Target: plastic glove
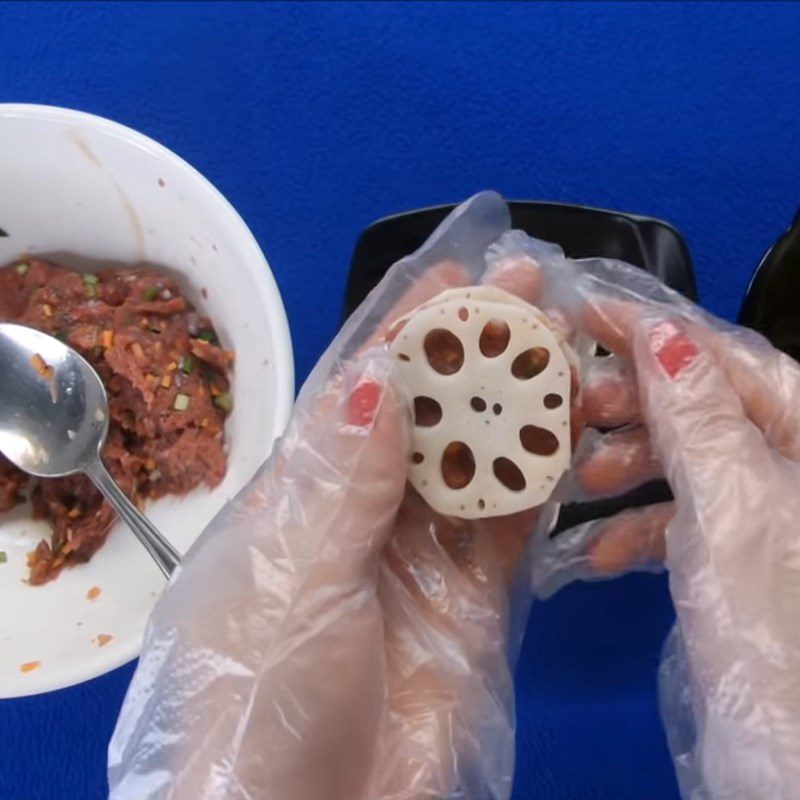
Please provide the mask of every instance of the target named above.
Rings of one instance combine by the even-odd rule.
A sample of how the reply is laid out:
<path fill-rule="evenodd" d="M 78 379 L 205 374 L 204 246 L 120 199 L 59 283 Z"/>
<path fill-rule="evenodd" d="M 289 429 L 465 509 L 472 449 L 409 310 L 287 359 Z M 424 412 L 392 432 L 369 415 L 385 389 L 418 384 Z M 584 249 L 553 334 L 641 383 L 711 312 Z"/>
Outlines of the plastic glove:
<path fill-rule="evenodd" d="M 562 489 L 568 496 L 609 494 L 665 474 L 676 501 L 635 510 L 565 532 L 551 541 L 543 534 L 534 548 L 534 584 L 545 596 L 574 578 L 595 579 L 630 569 L 667 569 L 678 621 L 665 646 L 659 674 L 662 713 L 684 798 L 698 800 L 796 800 L 800 792 L 800 566 L 800 367 L 757 335 L 716 320 L 637 269 L 612 261 L 572 262 L 555 257 L 544 269 L 547 291 L 577 329 L 589 335 L 615 355 L 585 372 L 586 412 L 589 422 L 629 427 L 592 438 Z M 610 481 L 602 465 L 619 467 Z"/>
<path fill-rule="evenodd" d="M 508 210 L 497 195 L 483 194 L 458 209 L 420 252 L 398 264 L 344 328 L 303 388 L 288 431 L 268 464 L 201 536 L 157 606 L 148 627 L 143 653 L 111 743 L 109 776 L 113 800 L 257 800 L 377 800 L 509 797 L 513 770 L 513 687 L 510 666 L 518 644 L 511 618 L 524 620 L 530 588 L 514 594 L 514 579 L 540 508 L 510 517 L 465 523 L 435 515 L 406 484 L 409 424 L 405 401 L 392 386 L 392 367 L 383 349 L 374 349 L 390 322 L 446 288 L 478 282 L 485 266 L 485 249 L 509 226 Z M 540 285 L 537 271 L 512 266 L 492 272 L 500 286 L 533 300 Z"/>

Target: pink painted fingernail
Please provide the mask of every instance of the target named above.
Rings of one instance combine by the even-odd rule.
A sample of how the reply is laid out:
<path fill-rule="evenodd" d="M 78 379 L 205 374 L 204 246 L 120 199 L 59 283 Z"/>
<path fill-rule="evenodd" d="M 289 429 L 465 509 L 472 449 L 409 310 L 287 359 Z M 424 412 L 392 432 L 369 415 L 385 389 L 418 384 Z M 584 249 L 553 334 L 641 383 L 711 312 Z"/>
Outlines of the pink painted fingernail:
<path fill-rule="evenodd" d="M 383 392 L 383 387 L 372 379 L 364 377 L 356 385 L 351 392 L 348 399 L 347 416 L 348 424 L 360 427 L 365 429 L 371 427 L 378 409 Z"/>
<path fill-rule="evenodd" d="M 688 337 L 682 327 L 677 322 L 665 321 L 657 324 L 651 328 L 648 335 L 650 348 L 665 372 L 670 378 L 674 378 L 693 362 L 698 354 L 697 347 Z"/>

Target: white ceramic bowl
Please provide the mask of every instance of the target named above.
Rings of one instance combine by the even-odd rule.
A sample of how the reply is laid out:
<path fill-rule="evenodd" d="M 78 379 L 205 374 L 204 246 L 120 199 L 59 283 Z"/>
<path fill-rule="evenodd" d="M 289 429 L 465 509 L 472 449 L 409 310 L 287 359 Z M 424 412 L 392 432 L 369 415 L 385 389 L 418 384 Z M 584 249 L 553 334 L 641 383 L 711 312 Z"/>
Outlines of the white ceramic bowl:
<path fill-rule="evenodd" d="M 8 236 L 0 238 L 0 265 L 27 253 L 48 256 L 67 266 L 97 268 L 99 262 L 133 265 L 143 262 L 166 266 L 179 275 L 188 297 L 211 317 L 224 345 L 237 351 L 232 390 L 235 407 L 225 429 L 230 452 L 227 477 L 213 492 L 202 488 L 182 498 L 166 498 L 146 507 L 149 517 L 184 552 L 224 503 L 244 485 L 267 456 L 287 422 L 293 398 L 293 364 L 290 338 L 282 300 L 261 250 L 241 218 L 219 192 L 192 167 L 164 147 L 137 132 L 104 119 L 71 110 L 30 105 L 0 105 L 0 227 Z M 138 655 L 146 621 L 165 581 L 131 532 L 117 524 L 105 545 L 88 564 L 65 570 L 58 579 L 40 588 L 26 585 L 26 555 L 48 531 L 47 525 L 30 521 L 28 505 L 0 516 L 0 550 L 7 552 L 8 563 L 0 564 L 0 698 L 38 693 L 84 681 L 125 663 Z M 40 661 L 37 669 L 22 673 L 21 664 Z M 98 598 L 90 601 L 87 594 L 95 585 L 102 590 Z M 101 647 L 96 638 L 103 633 L 114 638 Z"/>

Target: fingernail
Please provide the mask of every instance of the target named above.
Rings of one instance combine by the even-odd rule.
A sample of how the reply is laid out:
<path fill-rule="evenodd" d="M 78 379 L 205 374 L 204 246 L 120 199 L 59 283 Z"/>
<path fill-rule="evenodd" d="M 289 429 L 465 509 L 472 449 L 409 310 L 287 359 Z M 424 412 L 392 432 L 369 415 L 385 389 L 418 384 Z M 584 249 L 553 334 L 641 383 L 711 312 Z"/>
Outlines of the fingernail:
<path fill-rule="evenodd" d="M 348 424 L 366 429 L 372 426 L 379 406 L 383 391 L 383 386 L 371 378 L 362 377 L 353 389 L 348 397 L 347 416 Z"/>
<path fill-rule="evenodd" d="M 667 376 L 673 379 L 695 360 L 698 353 L 696 346 L 688 337 L 680 325 L 670 321 L 665 321 L 657 324 L 650 329 L 648 335 L 650 350 L 655 356 Z"/>

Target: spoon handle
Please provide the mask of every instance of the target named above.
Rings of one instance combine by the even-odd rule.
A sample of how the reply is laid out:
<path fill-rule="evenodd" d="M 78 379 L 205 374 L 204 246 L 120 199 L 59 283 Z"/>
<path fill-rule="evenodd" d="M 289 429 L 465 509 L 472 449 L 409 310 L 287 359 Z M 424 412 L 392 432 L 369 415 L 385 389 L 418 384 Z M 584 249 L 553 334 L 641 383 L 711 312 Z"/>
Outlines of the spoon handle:
<path fill-rule="evenodd" d="M 118 514 L 131 529 L 153 558 L 168 580 L 180 561 L 180 555 L 170 543 L 134 505 L 120 489 L 99 458 L 86 469 L 87 474 Z"/>

